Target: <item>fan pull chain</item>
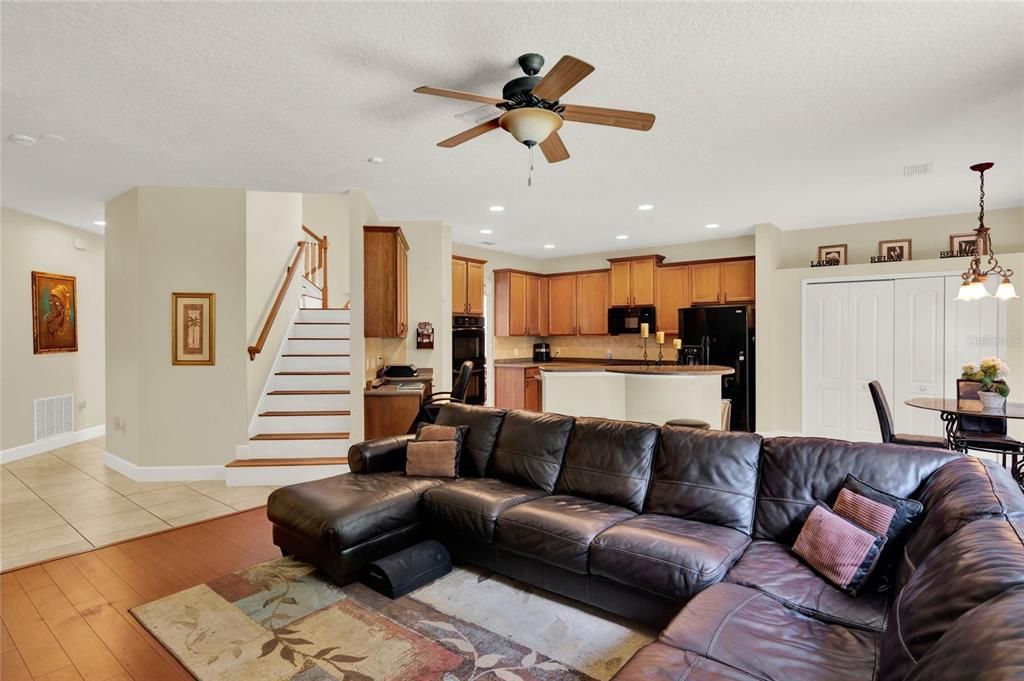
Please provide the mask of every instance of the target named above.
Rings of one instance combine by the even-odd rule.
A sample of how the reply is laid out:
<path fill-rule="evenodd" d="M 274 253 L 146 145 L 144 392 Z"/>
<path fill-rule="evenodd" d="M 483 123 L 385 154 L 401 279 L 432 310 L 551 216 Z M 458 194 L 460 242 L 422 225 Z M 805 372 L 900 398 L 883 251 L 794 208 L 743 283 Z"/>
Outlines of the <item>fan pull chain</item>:
<path fill-rule="evenodd" d="M 534 167 L 533 160 L 533 148 L 532 146 L 528 148 L 529 171 L 528 174 L 528 187 L 532 187 L 532 175 Z"/>

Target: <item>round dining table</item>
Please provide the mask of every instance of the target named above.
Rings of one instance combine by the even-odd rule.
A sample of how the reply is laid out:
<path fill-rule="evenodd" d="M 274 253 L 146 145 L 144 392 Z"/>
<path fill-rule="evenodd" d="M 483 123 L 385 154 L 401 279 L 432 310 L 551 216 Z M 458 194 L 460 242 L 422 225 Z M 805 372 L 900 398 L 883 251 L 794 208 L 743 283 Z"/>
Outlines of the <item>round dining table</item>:
<path fill-rule="evenodd" d="M 947 446 L 953 450 L 967 453 L 966 438 L 960 435 L 960 419 L 964 416 L 1008 420 L 1024 420 L 1024 403 L 1005 403 L 1004 407 L 997 409 L 985 409 L 980 401 L 933 398 L 915 398 L 904 401 L 908 406 L 938 412 L 945 426 Z M 1002 448 L 998 453 L 1002 454 L 1004 467 L 1009 462 L 1009 468 L 1020 485 L 1024 488 L 1024 444 L 1008 437 L 1003 441 L 1011 445 L 1016 444 L 1016 449 L 1008 451 Z"/>

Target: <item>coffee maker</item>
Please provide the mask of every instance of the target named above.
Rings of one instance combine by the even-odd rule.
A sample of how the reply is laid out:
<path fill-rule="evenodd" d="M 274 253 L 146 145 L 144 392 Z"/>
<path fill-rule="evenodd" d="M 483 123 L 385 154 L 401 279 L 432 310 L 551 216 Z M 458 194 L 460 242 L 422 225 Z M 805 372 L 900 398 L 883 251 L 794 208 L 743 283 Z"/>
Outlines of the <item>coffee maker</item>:
<path fill-rule="evenodd" d="M 533 346 L 533 362 L 551 362 L 551 351 L 549 343 L 535 343 Z"/>

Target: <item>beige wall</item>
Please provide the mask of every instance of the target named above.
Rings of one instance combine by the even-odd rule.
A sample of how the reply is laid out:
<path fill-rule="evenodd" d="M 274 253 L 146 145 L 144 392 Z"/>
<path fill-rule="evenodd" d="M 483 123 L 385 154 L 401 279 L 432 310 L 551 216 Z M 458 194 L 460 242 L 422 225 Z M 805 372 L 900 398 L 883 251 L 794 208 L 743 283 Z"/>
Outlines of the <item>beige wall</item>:
<path fill-rule="evenodd" d="M 753 234 L 737 237 L 637 248 L 558 258 L 554 258 L 539 260 L 542 273 L 553 273 L 593 269 L 609 269 L 608 258 L 627 257 L 638 255 L 658 254 L 666 257 L 665 263 L 710 259 L 738 257 L 755 255 L 755 238 Z"/>
<path fill-rule="evenodd" d="M 969 231 L 976 223 L 976 214 L 957 215 L 821 228 L 816 230 L 782 231 L 768 225 L 759 226 L 757 232 L 757 254 L 758 430 L 772 432 L 800 432 L 802 425 L 802 287 L 805 280 L 827 278 L 852 279 L 915 273 L 957 274 L 967 267 L 967 258 L 938 259 L 938 251 L 948 249 L 948 234 Z M 1024 209 L 1008 209 L 988 212 L 985 221 L 992 229 L 994 246 L 1002 264 L 1024 273 Z M 1006 360 L 1021 382 L 1024 364 L 1024 298 L 1006 302 L 1008 343 Z M 866 260 L 877 253 L 878 238 L 891 239 L 903 237 L 914 238 L 913 260 L 907 262 L 871 264 Z M 820 244 L 849 243 L 849 266 L 831 268 L 811 268 L 806 266 Z M 1018 293 L 1024 290 L 1024 284 L 1017 276 Z M 1019 422 L 1014 428 L 1024 430 Z"/>
<path fill-rule="evenodd" d="M 351 361 L 353 379 L 361 375 L 357 367 L 363 367 L 363 373 L 368 371 L 368 359 L 374 357 L 369 342 L 364 341 L 363 308 L 363 225 L 380 224 L 379 217 L 366 195 L 360 192 L 349 192 L 349 230 L 348 252 L 351 304 L 350 325 L 351 333 Z M 362 440 L 363 426 L 363 411 L 362 386 L 353 381 L 351 407 L 351 440 L 356 441 Z"/>
<path fill-rule="evenodd" d="M 0 247 L 3 321 L 0 336 L 0 373 L 2 377 L 2 414 L 0 426 L 0 450 L 34 442 L 33 399 L 73 393 L 75 401 L 75 428 L 79 430 L 103 424 L 105 407 L 104 240 L 102 236 L 4 207 L 0 221 Z M 33 355 L 31 291 L 31 270 L 76 276 L 78 311 L 78 352 Z M 77 250 L 73 244 L 77 238 L 86 250 Z"/>
<path fill-rule="evenodd" d="M 248 404 L 246 397 L 247 356 L 246 237 L 246 194 L 243 190 L 152 187 L 139 187 L 107 204 L 107 242 L 117 242 L 117 256 L 130 262 L 124 270 L 108 269 L 107 304 L 107 337 L 116 341 L 108 344 L 108 360 L 127 348 L 126 357 L 108 363 L 108 451 L 138 466 L 220 465 L 234 458 L 235 447 L 247 441 Z M 172 366 L 170 355 L 171 319 L 171 293 L 175 291 L 212 292 L 216 294 L 216 366 Z M 124 431 L 113 430 L 109 424 L 116 417 L 123 419 Z"/>
<path fill-rule="evenodd" d="M 349 234 L 353 195 L 348 193 L 340 194 L 302 194 L 302 222 L 319 236 L 326 236 L 328 240 L 328 278 L 329 304 L 339 307 L 349 300 L 350 289 L 350 265 L 348 254 Z"/>
<path fill-rule="evenodd" d="M 246 304 L 246 331 L 249 345 L 255 344 L 287 273 L 287 269 L 295 255 L 298 241 L 304 238 L 302 230 L 304 203 L 304 196 L 296 193 L 246 192 L 245 238 Z M 262 352 L 247 364 L 247 403 L 250 416 L 254 413 L 263 394 L 267 379 L 296 309 L 302 288 L 302 276 L 295 275 L 279 315 L 272 326 Z"/>

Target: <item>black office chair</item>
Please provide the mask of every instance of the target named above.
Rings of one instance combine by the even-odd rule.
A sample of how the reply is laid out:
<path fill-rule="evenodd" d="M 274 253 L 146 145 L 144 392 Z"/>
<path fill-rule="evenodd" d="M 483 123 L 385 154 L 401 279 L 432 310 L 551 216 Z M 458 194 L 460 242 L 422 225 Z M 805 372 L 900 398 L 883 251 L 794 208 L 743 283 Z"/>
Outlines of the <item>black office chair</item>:
<path fill-rule="evenodd" d="M 941 437 L 924 435 L 894 434 L 893 418 L 888 403 L 881 385 L 876 379 L 869 383 L 869 388 L 879 422 L 882 441 L 887 443 L 947 449 L 946 440 Z"/>
<path fill-rule="evenodd" d="M 451 391 L 435 392 L 426 397 L 420 408 L 419 413 L 409 432 L 414 433 L 419 423 L 434 423 L 442 406 L 449 403 L 464 403 L 469 387 L 474 364 L 471 360 L 466 360 L 460 367 Z"/>

